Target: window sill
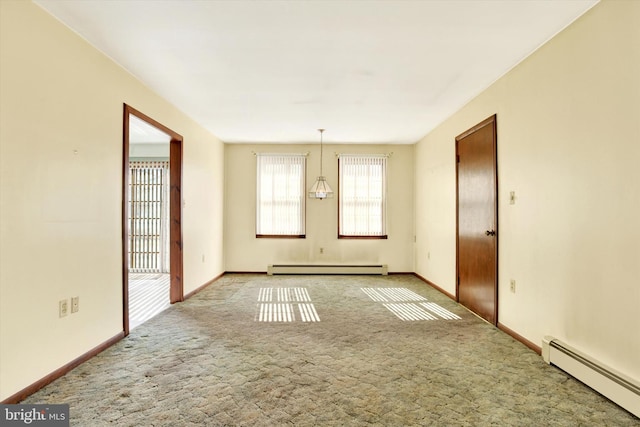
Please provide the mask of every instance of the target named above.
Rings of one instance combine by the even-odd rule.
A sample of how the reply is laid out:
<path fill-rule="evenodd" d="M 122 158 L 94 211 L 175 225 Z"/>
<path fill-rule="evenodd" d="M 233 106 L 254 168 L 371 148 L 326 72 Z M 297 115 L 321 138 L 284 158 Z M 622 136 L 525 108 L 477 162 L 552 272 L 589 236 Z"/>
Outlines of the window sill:
<path fill-rule="evenodd" d="M 338 239 L 351 239 L 372 240 L 383 240 L 388 239 L 388 235 L 374 236 L 360 236 L 342 235 L 338 235 Z"/>
<path fill-rule="evenodd" d="M 281 239 L 296 239 L 300 238 L 302 239 L 306 238 L 306 235 L 272 235 L 260 234 L 256 234 L 256 238 L 260 238 Z"/>

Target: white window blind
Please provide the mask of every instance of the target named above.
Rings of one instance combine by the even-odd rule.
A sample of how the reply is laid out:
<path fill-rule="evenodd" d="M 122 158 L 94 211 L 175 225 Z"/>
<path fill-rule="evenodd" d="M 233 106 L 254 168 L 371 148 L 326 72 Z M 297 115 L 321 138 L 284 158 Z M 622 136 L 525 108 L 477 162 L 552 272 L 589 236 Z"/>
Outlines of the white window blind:
<path fill-rule="evenodd" d="M 256 230 L 256 236 L 280 236 L 305 237 L 305 175 L 306 155 L 302 154 L 279 154 L 257 153 L 257 177 Z"/>
<path fill-rule="evenodd" d="M 164 273 L 169 271 L 169 161 L 129 161 L 130 174 L 129 191 L 129 266 L 130 272 L 151 272 Z"/>
<path fill-rule="evenodd" d="M 339 159 L 339 237 L 386 237 L 386 171 L 387 155 L 351 155 L 340 154 Z"/>

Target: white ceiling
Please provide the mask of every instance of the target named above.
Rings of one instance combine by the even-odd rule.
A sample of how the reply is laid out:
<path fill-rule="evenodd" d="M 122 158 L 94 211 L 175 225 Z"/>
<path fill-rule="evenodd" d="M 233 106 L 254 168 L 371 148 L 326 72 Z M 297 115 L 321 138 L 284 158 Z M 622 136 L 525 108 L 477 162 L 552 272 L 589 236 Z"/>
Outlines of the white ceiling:
<path fill-rule="evenodd" d="M 317 143 L 317 128 L 326 128 L 325 143 L 414 143 L 596 3 L 597 0 L 436 0 L 250 1 L 133 0 L 117 1 L 37 0 L 41 6 L 226 143 Z"/>

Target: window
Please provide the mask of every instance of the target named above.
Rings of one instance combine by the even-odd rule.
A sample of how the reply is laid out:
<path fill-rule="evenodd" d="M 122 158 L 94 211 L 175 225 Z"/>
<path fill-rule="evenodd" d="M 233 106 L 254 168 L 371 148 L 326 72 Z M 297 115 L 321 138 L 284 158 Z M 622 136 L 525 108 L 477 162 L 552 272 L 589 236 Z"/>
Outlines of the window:
<path fill-rule="evenodd" d="M 387 155 L 347 155 L 341 154 L 339 158 L 339 238 L 387 238 L 386 231 L 386 171 Z"/>
<path fill-rule="evenodd" d="M 302 154 L 275 154 L 257 153 L 257 172 L 256 237 L 305 237 L 305 174 L 306 156 Z"/>
<path fill-rule="evenodd" d="M 169 253 L 169 161 L 129 161 L 130 180 L 129 185 L 129 219 L 128 235 L 129 237 L 129 271 L 133 273 L 169 273 Z"/>

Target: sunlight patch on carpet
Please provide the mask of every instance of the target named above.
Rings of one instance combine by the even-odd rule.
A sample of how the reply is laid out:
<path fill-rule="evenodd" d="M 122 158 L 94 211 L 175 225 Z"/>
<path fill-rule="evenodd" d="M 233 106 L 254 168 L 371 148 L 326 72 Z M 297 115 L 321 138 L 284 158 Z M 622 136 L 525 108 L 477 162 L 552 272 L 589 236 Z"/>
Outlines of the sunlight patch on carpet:
<path fill-rule="evenodd" d="M 420 305 L 432 312 L 436 314 L 444 319 L 451 320 L 457 320 L 461 319 L 461 317 L 447 310 L 435 303 L 431 302 L 421 303 Z"/>
<path fill-rule="evenodd" d="M 431 320 L 437 320 L 437 318 L 422 308 L 418 305 L 414 303 L 385 303 L 383 305 L 400 319 L 404 321 Z"/>
<path fill-rule="evenodd" d="M 377 302 L 399 301 L 426 301 L 426 298 L 405 288 L 361 288 L 371 299 Z"/>
<path fill-rule="evenodd" d="M 298 307 L 300 312 L 301 318 L 303 322 L 319 322 L 320 319 L 317 313 L 313 304 L 299 304 Z"/>
<path fill-rule="evenodd" d="M 282 302 L 307 302 L 311 301 L 310 297 L 306 288 L 296 287 L 298 288 L 260 288 L 258 298 L 259 302 L 277 301 Z"/>
<path fill-rule="evenodd" d="M 264 303 L 266 304 L 259 304 L 259 310 L 258 315 L 256 320 L 260 322 L 293 322 L 295 319 L 292 304 Z"/>
<path fill-rule="evenodd" d="M 446 320 L 457 320 L 462 318 L 435 303 L 427 301 L 426 298 L 406 288 L 360 288 L 372 301 L 380 303 L 397 317 L 404 321 L 435 320 L 443 319 Z"/>
<path fill-rule="evenodd" d="M 293 322 L 297 321 L 308 322 L 319 322 L 320 318 L 306 288 L 297 287 L 295 288 L 260 288 L 258 295 L 258 302 L 256 310 L 255 321 L 260 322 Z"/>

